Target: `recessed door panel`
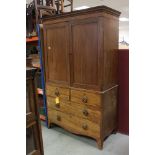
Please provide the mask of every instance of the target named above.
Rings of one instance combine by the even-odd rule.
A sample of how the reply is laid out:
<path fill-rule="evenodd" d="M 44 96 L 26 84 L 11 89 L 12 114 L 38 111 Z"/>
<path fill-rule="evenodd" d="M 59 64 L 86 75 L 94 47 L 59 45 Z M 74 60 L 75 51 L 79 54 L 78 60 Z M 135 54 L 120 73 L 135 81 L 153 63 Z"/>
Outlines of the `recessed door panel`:
<path fill-rule="evenodd" d="M 69 48 L 68 43 L 69 45 L 68 38 L 68 26 L 65 24 L 59 23 L 61 24 L 55 24 L 46 28 L 46 38 L 47 62 L 47 73 L 46 71 L 47 78 L 47 82 L 62 83 L 67 84 L 69 80 L 68 77 L 69 77 L 68 70 L 69 68 L 68 63 L 69 65 L 68 56 Z"/>
<path fill-rule="evenodd" d="M 71 28 L 72 30 L 72 58 L 73 63 L 72 72 L 73 72 L 72 77 L 72 83 L 74 86 L 78 86 L 87 88 L 96 87 L 98 84 L 98 25 L 97 21 L 85 20 L 87 21 L 78 22 L 74 23 Z"/>

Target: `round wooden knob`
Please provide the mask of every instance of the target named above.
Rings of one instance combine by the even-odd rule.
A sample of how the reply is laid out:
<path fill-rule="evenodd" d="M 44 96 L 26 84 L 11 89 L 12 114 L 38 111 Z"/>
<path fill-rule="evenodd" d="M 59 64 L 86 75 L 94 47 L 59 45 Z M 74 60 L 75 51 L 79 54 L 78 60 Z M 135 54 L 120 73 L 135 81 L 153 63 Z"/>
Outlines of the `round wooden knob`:
<path fill-rule="evenodd" d="M 83 124 L 82 127 L 84 130 L 87 130 L 88 128 L 87 124 Z"/>
<path fill-rule="evenodd" d="M 86 97 L 85 95 L 82 99 L 83 104 L 84 103 L 87 103 L 88 101 L 87 95 Z"/>
<path fill-rule="evenodd" d="M 85 108 L 83 111 L 83 114 L 86 116 L 88 116 L 88 112 Z"/>

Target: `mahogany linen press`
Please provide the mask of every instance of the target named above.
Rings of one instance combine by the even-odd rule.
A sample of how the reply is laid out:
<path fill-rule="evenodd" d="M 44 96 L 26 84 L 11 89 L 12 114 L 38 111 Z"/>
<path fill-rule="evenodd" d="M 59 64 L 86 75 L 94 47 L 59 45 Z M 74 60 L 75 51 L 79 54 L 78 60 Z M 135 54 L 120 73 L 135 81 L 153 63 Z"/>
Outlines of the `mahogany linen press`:
<path fill-rule="evenodd" d="M 118 83 L 117 79 L 118 49 L 118 43 L 119 21 L 120 12 L 117 11 L 105 6 L 100 6 L 82 10 L 52 16 L 42 20 L 43 28 L 43 37 L 42 41 L 43 45 L 43 58 L 45 74 L 46 94 L 47 100 L 48 122 L 49 128 L 53 123 L 73 133 L 91 137 L 97 141 L 98 148 L 102 149 L 104 138 L 111 134 L 116 129 L 117 121 L 116 117 L 117 113 L 117 99 Z"/>

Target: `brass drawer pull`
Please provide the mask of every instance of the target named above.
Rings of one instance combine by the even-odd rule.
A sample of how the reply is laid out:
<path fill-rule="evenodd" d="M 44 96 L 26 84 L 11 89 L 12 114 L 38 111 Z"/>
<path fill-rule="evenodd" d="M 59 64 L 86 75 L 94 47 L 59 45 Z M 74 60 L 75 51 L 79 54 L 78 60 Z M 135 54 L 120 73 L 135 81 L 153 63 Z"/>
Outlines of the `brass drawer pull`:
<path fill-rule="evenodd" d="M 58 96 L 60 95 L 59 91 L 56 87 L 55 91 L 55 95 Z"/>
<path fill-rule="evenodd" d="M 89 113 L 88 112 L 85 108 L 83 111 L 83 114 L 86 116 L 88 116 Z"/>
<path fill-rule="evenodd" d="M 84 103 L 87 103 L 88 101 L 87 95 L 86 97 L 85 95 L 82 99 L 83 104 Z"/>
<path fill-rule="evenodd" d="M 84 130 L 87 130 L 88 128 L 87 124 L 83 124 L 82 127 Z"/>
<path fill-rule="evenodd" d="M 57 120 L 60 121 L 61 121 L 61 117 L 59 116 L 57 116 Z"/>

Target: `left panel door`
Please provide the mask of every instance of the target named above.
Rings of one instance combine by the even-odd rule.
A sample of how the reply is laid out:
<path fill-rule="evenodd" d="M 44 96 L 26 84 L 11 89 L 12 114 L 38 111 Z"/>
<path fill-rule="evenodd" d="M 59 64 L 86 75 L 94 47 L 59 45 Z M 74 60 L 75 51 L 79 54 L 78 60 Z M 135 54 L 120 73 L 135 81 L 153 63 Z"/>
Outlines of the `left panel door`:
<path fill-rule="evenodd" d="M 45 64 L 46 79 L 46 83 L 50 84 L 51 83 L 61 84 L 65 85 L 69 85 L 69 27 L 67 22 L 62 22 L 64 23 L 60 23 L 44 25 L 44 38 Z"/>
<path fill-rule="evenodd" d="M 37 98 L 35 80 L 35 70 L 27 70 L 26 85 L 26 155 L 43 155 L 43 146 L 41 130 L 40 122 L 39 117 L 37 102 Z"/>

